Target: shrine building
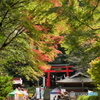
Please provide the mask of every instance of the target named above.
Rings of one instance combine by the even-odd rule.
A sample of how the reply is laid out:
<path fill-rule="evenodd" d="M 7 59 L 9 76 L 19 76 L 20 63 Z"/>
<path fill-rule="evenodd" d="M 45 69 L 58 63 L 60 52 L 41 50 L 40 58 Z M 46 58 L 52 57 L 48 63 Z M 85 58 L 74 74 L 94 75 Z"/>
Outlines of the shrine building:
<path fill-rule="evenodd" d="M 69 91 L 82 92 L 86 92 L 88 90 L 93 90 L 94 86 L 92 83 L 94 82 L 90 79 L 89 75 L 85 75 L 83 72 L 75 70 L 75 68 L 72 68 L 74 67 L 67 64 L 51 64 L 51 68 L 47 70 L 43 71 L 45 72 L 45 86 L 49 88 L 55 87 L 66 88 L 67 90 L 67 91 L 71 92 Z"/>

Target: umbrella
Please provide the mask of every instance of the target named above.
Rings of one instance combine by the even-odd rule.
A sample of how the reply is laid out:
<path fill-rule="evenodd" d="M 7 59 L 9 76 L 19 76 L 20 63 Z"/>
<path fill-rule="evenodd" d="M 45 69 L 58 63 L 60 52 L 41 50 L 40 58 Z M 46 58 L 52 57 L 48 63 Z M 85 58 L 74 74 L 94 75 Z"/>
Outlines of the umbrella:
<path fill-rule="evenodd" d="M 27 96 L 28 96 L 28 93 L 25 91 L 20 91 L 21 93 Z"/>
<path fill-rule="evenodd" d="M 15 91 L 9 93 L 9 97 L 10 95 L 11 97 L 16 95 L 14 94 L 20 95 L 18 96 L 23 96 L 25 94 L 21 93 L 18 89 L 13 90 Z"/>
<path fill-rule="evenodd" d="M 57 88 L 56 88 L 49 93 L 51 94 L 60 94 L 61 92 L 61 90 Z"/>

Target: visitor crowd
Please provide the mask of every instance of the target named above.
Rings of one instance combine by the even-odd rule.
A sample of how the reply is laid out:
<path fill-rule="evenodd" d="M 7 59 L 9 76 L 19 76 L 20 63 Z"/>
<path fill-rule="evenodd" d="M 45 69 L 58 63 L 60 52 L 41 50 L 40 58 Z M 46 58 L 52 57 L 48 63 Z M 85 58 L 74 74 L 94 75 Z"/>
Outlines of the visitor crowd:
<path fill-rule="evenodd" d="M 65 91 L 63 95 L 62 93 L 56 96 L 54 96 L 53 100 L 70 100 L 70 97 L 67 91 L 66 92 Z"/>

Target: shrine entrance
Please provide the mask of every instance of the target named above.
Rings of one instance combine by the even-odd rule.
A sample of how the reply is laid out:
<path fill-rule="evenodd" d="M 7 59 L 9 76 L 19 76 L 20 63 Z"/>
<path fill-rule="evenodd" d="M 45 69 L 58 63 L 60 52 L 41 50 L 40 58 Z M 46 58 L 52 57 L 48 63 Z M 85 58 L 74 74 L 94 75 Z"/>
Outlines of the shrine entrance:
<path fill-rule="evenodd" d="M 51 87 L 51 74 L 54 73 L 60 73 L 58 74 L 62 73 L 65 73 L 65 77 L 69 77 L 70 76 L 69 73 L 75 71 L 68 68 L 74 67 L 72 66 L 52 66 L 51 69 L 50 69 L 43 71 L 47 74 L 46 79 L 46 87 Z"/>

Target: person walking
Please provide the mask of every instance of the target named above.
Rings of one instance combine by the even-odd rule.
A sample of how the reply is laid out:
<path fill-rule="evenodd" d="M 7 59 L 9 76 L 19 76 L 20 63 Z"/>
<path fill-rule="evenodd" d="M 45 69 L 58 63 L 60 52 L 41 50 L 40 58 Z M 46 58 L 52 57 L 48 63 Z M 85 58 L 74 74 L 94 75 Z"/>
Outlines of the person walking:
<path fill-rule="evenodd" d="M 61 93 L 60 96 L 61 96 L 61 100 L 64 100 L 64 94 Z"/>
<path fill-rule="evenodd" d="M 67 92 L 64 92 L 64 100 L 70 100 L 70 98 Z"/>
<path fill-rule="evenodd" d="M 54 96 L 53 100 L 56 100 L 56 96 Z"/>
<path fill-rule="evenodd" d="M 61 100 L 61 97 L 62 96 L 58 95 L 56 100 Z"/>

